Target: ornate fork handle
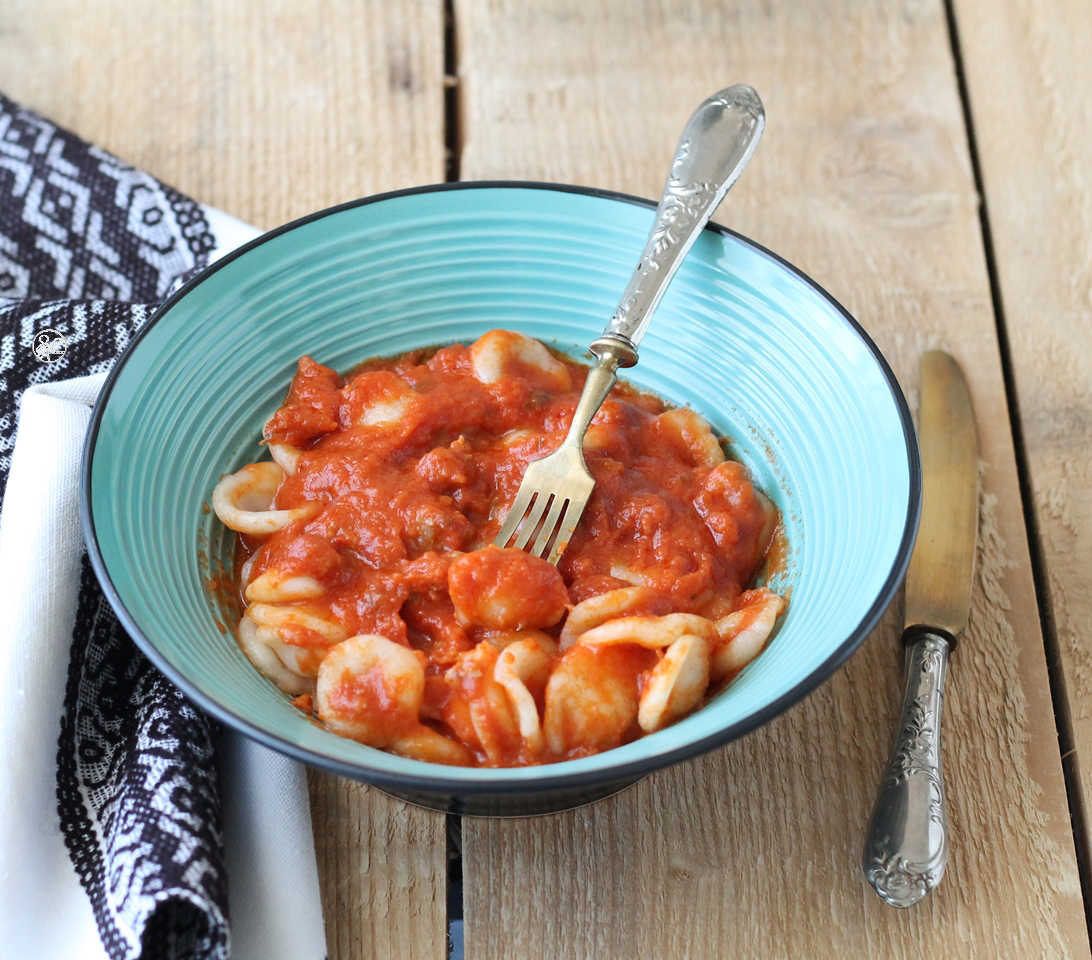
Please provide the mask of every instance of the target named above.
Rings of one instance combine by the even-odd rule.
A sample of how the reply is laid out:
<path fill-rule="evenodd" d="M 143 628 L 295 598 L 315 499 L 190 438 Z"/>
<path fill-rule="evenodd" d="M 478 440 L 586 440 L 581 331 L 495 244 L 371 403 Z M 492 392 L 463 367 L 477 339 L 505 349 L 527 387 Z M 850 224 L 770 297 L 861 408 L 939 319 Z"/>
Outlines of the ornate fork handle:
<path fill-rule="evenodd" d="M 589 346 L 598 361 L 588 374 L 565 441 L 552 454 L 529 464 L 515 498 L 496 537 L 496 546 L 523 548 L 556 564 L 572 535 L 596 483 L 583 458 L 584 433 L 614 384 L 618 368 L 637 364 L 637 346 L 670 280 L 719 202 L 747 164 L 756 147 L 764 125 L 764 112 L 757 94 L 748 86 L 736 85 L 713 95 L 701 104 L 685 126 L 676 151 L 648 241 L 632 277 L 604 334 Z"/>
<path fill-rule="evenodd" d="M 739 83 L 715 94 L 699 105 L 681 135 L 657 211 L 656 218 L 637 267 L 603 336 L 617 338 L 633 349 L 636 363 L 636 349 L 666 288 L 696 238 L 752 156 L 765 126 L 764 109 L 756 92 L 749 86 Z"/>
<path fill-rule="evenodd" d="M 891 905 L 906 907 L 918 902 L 941 881 L 947 863 L 948 849 L 945 800 L 941 766 L 940 733 L 947 662 L 951 643 L 942 633 L 925 631 L 910 637 L 909 667 L 902 715 L 892 755 L 875 806 L 863 854 L 863 868 L 867 878 L 881 898 Z"/>

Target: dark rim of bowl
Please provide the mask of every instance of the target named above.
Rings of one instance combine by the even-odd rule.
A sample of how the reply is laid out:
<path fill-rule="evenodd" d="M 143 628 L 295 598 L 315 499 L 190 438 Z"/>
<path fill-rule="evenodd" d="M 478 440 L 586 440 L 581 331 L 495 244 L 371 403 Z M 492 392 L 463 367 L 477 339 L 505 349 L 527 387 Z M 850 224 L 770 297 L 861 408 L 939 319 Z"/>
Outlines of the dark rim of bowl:
<path fill-rule="evenodd" d="M 696 757 L 753 731 L 809 694 L 844 664 L 882 617 L 904 576 L 916 536 L 921 506 L 921 469 L 917 441 L 908 404 L 887 361 L 860 324 L 826 290 L 782 257 L 728 228 L 711 222 L 706 228 L 750 246 L 797 276 L 835 307 L 872 354 L 884 375 L 902 423 L 910 476 L 906 524 L 895 560 L 878 596 L 855 629 L 816 670 L 790 690 L 751 715 L 712 734 L 663 753 L 594 770 L 551 774 L 551 764 L 540 767 L 542 775 L 531 779 L 475 781 L 446 776 L 442 765 L 422 764 L 421 774 L 399 774 L 329 757 L 273 735 L 193 687 L 142 632 L 121 601 L 98 546 L 91 504 L 91 465 L 101 421 L 117 378 L 146 333 L 182 298 L 220 268 L 271 239 L 307 223 L 354 208 L 401 197 L 454 190 L 497 189 L 552 191 L 577 194 L 654 208 L 655 202 L 615 191 L 571 185 L 517 181 L 461 181 L 393 191 L 340 204 L 291 221 L 237 247 L 197 274 L 160 305 L 114 363 L 95 405 L 84 445 L 80 476 L 79 499 L 83 534 L 93 568 L 105 595 L 124 627 L 151 662 L 204 711 L 260 742 L 301 762 L 390 790 L 414 790 L 458 796 L 489 794 L 507 795 L 592 786 L 607 780 L 638 779 L 656 770 Z"/>

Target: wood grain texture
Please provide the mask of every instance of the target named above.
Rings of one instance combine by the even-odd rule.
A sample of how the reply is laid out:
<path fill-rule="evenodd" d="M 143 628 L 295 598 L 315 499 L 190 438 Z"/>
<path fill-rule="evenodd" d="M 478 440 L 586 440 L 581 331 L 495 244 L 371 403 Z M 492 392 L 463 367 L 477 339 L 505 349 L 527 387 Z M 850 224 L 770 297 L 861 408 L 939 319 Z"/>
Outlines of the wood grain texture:
<path fill-rule="evenodd" d="M 1052 615 L 1068 697 L 1080 787 L 1087 818 L 1092 811 L 1092 514 L 1092 274 L 1092 62 L 1092 6 L 1082 0 L 1049 3 L 1033 0 L 982 3 L 977 0 L 957 0 L 955 10 L 994 251 L 997 278 L 1008 337 Z"/>
<path fill-rule="evenodd" d="M 316 771 L 309 771 L 316 850 L 326 925 L 329 960 L 441 960 L 447 956 L 447 903 L 446 823 L 443 814 L 434 814 L 392 798 L 362 784 Z"/>
<path fill-rule="evenodd" d="M 223 0 L 134 3 L 123 0 L 6 0 L 0 7 L 0 90 L 194 197 L 265 229 L 332 204 L 391 189 L 443 180 L 443 0 L 305 0 Z"/>
<path fill-rule="evenodd" d="M 690 110 L 708 94 L 732 82 L 748 81 L 763 95 L 769 119 L 764 142 L 717 218 L 800 265 L 850 309 L 885 353 L 916 410 L 918 357 L 929 346 L 955 353 L 968 375 L 981 429 L 983 530 L 971 627 L 952 660 L 945 724 L 945 768 L 953 842 L 948 874 L 940 888 L 919 907 L 899 912 L 882 904 L 860 878 L 860 845 L 895 723 L 902 683 L 898 603 L 846 667 L 820 690 L 757 733 L 699 760 L 656 774 L 624 794 L 592 807 L 541 820 L 464 822 L 467 957 L 927 957 L 1088 957 L 1089 950 L 1023 521 L 976 196 L 944 8 L 938 0 L 684 2 L 457 0 L 463 178 L 505 177 L 571 181 L 658 197 L 671 148 Z"/>
<path fill-rule="evenodd" d="M 195 197 L 265 229 L 332 204 L 377 192 L 444 179 L 443 100 L 443 16 L 441 0 L 226 0 L 131 3 L 124 0 L 6 0 L 0 6 L 0 87 L 6 94 Z M 438 958 L 446 956 L 446 841 L 443 817 L 410 807 L 350 781 L 315 773 L 310 779 L 313 818 L 331 960 L 389 957 Z"/>

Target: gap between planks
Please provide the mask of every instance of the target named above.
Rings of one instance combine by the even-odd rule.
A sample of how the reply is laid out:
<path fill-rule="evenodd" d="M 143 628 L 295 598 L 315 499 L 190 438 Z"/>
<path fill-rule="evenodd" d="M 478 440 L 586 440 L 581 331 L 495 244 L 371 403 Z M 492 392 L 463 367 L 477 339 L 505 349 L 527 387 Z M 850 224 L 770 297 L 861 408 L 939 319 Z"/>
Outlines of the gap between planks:
<path fill-rule="evenodd" d="M 958 19 L 952 0 L 944 0 L 954 67 L 964 118 L 968 151 L 979 201 L 979 218 L 994 316 L 1029 552 L 1059 746 L 1060 757 L 1074 839 L 1075 854 L 1084 900 L 1086 925 L 1092 940 L 1092 867 L 1089 861 L 1089 824 L 1081 790 L 1075 737 L 1061 659 L 1060 644 L 1052 611 L 1045 556 L 1037 516 L 1011 353 L 985 188 L 960 39 Z"/>

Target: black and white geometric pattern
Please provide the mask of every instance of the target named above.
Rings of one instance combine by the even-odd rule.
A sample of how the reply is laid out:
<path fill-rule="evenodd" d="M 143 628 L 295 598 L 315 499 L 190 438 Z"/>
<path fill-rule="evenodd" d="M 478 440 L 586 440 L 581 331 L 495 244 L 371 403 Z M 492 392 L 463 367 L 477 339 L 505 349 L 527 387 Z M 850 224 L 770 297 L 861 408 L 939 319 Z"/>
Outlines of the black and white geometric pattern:
<path fill-rule="evenodd" d="M 2 182 L 3 204 L 0 208 L 0 298 L 94 299 L 157 303 L 163 299 L 175 278 L 210 253 L 215 244 L 199 205 L 145 173 L 128 166 L 110 154 L 71 135 L 0 95 L 0 168 L 6 175 Z"/>
<path fill-rule="evenodd" d="M 21 393 L 31 384 L 105 371 L 149 313 L 149 306 L 161 302 L 179 278 L 206 264 L 215 240 L 200 205 L 145 173 L 135 169 L 0 95 L 0 498 L 14 443 L 15 413 Z M 66 354 L 55 362 L 41 363 L 32 352 L 37 334 L 54 329 L 68 341 Z"/>
<path fill-rule="evenodd" d="M 29 300 L 0 300 L 0 505 L 14 449 L 18 405 L 24 391 L 32 385 L 107 371 L 122 348 L 151 314 L 154 305 L 100 300 L 95 301 Z M 65 356 L 53 362 L 43 362 L 37 359 L 33 350 L 37 336 L 48 330 L 55 330 L 66 338 Z M 0 231 L 3 231 L 4 199 L 0 193 Z M 0 190 L 5 183 L 0 169 Z"/>
<path fill-rule="evenodd" d="M 59 746 L 57 783 L 61 825 L 67 846 L 91 900 L 101 937 L 110 957 L 227 958 L 228 950 L 219 802 L 211 725 L 135 648 L 104 598 L 85 554 Z"/>
<path fill-rule="evenodd" d="M 228 958 L 229 950 L 219 796 L 212 746 L 219 729 L 151 666 L 120 627 L 99 588 L 85 555 L 72 643 L 64 715 L 58 743 L 57 802 L 65 843 L 92 905 L 103 944 L 111 958 Z M 199 204 L 0 95 L 0 499 L 2 503 L 16 430 L 19 398 L 30 385 L 105 371 L 177 281 L 205 265 L 217 242 Z"/>

